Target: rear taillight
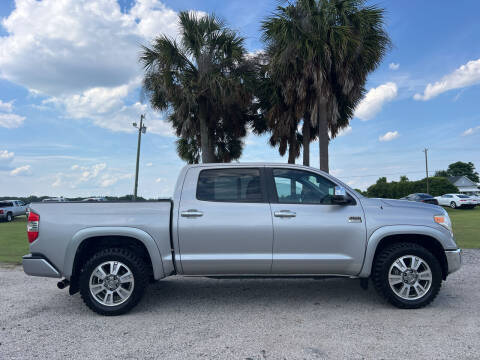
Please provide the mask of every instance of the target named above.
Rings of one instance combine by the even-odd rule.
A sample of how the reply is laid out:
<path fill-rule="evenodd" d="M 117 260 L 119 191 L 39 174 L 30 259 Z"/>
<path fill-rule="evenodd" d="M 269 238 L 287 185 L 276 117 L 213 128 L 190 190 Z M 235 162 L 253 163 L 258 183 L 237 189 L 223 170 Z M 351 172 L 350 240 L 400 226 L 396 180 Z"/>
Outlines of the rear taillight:
<path fill-rule="evenodd" d="M 0 214 L 4 214 L 4 210 L 0 210 Z"/>
<path fill-rule="evenodd" d="M 39 222 L 40 218 L 38 214 L 37 214 L 32 211 L 30 211 L 28 217 L 27 227 L 27 231 L 29 243 L 31 243 L 35 241 L 38 237 L 39 231 Z"/>

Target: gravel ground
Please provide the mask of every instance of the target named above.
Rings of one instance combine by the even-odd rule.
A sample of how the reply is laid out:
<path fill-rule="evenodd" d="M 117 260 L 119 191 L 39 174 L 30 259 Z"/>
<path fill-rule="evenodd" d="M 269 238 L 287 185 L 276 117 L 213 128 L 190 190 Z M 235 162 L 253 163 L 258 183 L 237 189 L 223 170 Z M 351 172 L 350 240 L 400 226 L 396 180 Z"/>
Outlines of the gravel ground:
<path fill-rule="evenodd" d="M 260 359 L 378 359 L 382 358 L 395 359 L 405 358 L 424 359 L 480 359 L 480 250 L 466 250 L 463 269 L 448 278 L 435 302 L 427 308 L 418 310 L 400 310 L 392 307 L 377 296 L 372 287 L 367 291 L 361 291 L 358 280 L 336 279 L 217 280 L 198 278 L 172 278 L 151 285 L 143 301 L 129 314 L 118 317 L 100 317 L 86 308 L 78 294 L 72 297 L 56 288 L 56 280 L 28 277 L 18 268 L 0 267 L 0 359 L 88 359 Z"/>

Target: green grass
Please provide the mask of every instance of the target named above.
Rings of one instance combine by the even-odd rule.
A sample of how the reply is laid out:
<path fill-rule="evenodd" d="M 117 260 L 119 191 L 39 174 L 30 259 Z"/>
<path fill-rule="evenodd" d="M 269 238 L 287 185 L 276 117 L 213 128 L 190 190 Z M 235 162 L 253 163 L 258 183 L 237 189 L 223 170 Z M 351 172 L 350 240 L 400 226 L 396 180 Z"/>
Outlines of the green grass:
<path fill-rule="evenodd" d="M 0 222 L 0 262 L 11 263 L 21 263 L 21 257 L 24 255 L 29 253 L 26 229 L 26 216 L 15 217 L 15 220 L 9 223 L 5 222 Z"/>
<path fill-rule="evenodd" d="M 480 248 L 480 206 L 478 206 L 474 209 L 454 209 L 446 208 L 452 221 L 454 234 L 458 245 L 462 248 Z"/>
<path fill-rule="evenodd" d="M 17 217 L 12 223 L 0 222 L 0 262 L 9 263 L 21 263 L 21 257 L 29 252 L 26 230 L 26 217 Z M 457 244 L 463 248 L 480 248 L 480 207 L 477 206 L 474 210 L 464 209 L 447 209 L 452 221 Z"/>

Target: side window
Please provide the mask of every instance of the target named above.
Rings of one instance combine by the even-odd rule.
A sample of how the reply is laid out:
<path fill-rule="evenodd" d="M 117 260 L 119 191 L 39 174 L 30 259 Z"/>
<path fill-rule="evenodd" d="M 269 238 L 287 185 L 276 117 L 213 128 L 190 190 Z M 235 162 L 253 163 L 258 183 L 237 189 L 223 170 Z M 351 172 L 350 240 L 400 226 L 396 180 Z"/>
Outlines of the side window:
<path fill-rule="evenodd" d="M 262 202 L 264 198 L 262 190 L 260 174 L 259 169 L 222 169 L 202 170 L 199 175 L 196 195 L 198 200 L 208 201 L 231 202 Z"/>
<path fill-rule="evenodd" d="M 273 176 L 279 204 L 280 203 L 313 204 L 332 204 L 332 197 L 334 194 L 335 188 L 335 184 L 329 180 L 319 175 L 301 170 L 285 169 L 273 169 Z"/>

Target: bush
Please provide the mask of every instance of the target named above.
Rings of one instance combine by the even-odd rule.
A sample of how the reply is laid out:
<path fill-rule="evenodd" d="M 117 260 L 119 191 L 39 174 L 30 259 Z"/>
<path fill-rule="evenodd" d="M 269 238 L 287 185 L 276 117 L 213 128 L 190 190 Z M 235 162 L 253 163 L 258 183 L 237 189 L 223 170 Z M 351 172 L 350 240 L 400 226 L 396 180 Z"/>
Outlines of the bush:
<path fill-rule="evenodd" d="M 377 180 L 377 183 L 371 186 L 367 190 L 367 197 L 394 198 L 400 198 L 413 193 L 426 193 L 427 186 L 426 185 L 426 178 L 417 181 L 413 181 L 387 182 L 386 178 L 382 177 Z M 438 196 L 447 193 L 457 193 L 459 190 L 444 177 L 433 177 L 429 179 L 429 193 L 433 196 Z"/>

